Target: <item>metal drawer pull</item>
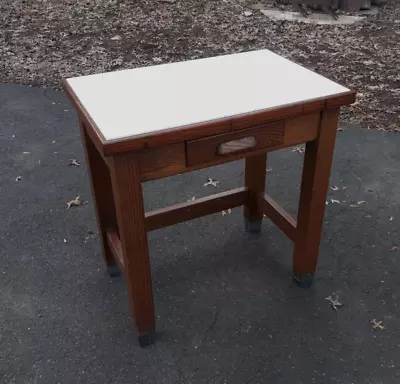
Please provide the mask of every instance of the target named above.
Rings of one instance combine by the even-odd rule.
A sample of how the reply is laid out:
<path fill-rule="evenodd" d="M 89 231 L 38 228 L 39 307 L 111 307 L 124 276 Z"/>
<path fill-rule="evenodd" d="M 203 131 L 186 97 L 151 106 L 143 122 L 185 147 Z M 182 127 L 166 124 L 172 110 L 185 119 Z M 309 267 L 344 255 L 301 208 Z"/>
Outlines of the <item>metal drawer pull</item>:
<path fill-rule="evenodd" d="M 247 137 L 242 139 L 230 141 L 219 145 L 217 153 L 219 155 L 224 155 L 233 153 L 245 150 L 247 150 L 256 146 L 256 141 L 255 137 L 251 136 L 252 137 Z"/>

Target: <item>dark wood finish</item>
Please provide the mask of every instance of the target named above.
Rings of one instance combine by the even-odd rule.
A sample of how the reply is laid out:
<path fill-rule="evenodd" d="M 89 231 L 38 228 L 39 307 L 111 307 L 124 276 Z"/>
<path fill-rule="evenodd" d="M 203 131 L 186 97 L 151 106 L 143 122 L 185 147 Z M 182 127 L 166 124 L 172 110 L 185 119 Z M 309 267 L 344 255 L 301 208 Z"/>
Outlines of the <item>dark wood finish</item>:
<path fill-rule="evenodd" d="M 230 191 L 220 193 L 179 204 L 149 212 L 145 214 L 146 220 L 146 227 L 147 231 L 150 231 L 179 223 L 218 212 L 245 204 L 248 200 L 248 191 L 244 188 L 238 188 Z"/>
<path fill-rule="evenodd" d="M 296 239 L 296 220 L 277 203 L 268 195 L 259 195 L 259 198 L 261 209 L 266 216 L 284 233 L 293 241 L 297 240 Z"/>
<path fill-rule="evenodd" d="M 263 219 L 263 212 L 259 203 L 258 195 L 264 194 L 266 178 L 266 170 L 267 154 L 265 153 L 260 155 L 248 157 L 245 160 L 245 186 L 249 191 L 249 198 L 247 203 L 244 207 L 244 217 L 249 221 L 258 221 Z"/>
<path fill-rule="evenodd" d="M 62 86 L 77 110 L 79 115 L 85 123 L 87 127 L 89 136 L 91 137 L 95 145 L 100 151 L 102 155 L 107 156 L 128 152 L 133 152 L 145 149 L 158 148 L 185 141 L 198 139 L 209 136 L 238 130 L 274 121 L 288 118 L 321 110 L 325 108 L 335 108 L 347 104 L 352 104 L 355 100 L 355 92 L 349 91 L 334 97 L 325 97 L 313 100 L 303 103 L 299 103 L 276 108 L 257 111 L 232 117 L 164 130 L 125 138 L 116 140 L 106 140 L 99 129 L 78 98 L 70 86 L 67 80 L 62 80 Z"/>
<path fill-rule="evenodd" d="M 94 145 L 102 157 L 104 156 L 104 145 L 106 141 L 104 137 L 96 125 L 91 117 L 83 106 L 78 98 L 75 93 L 69 85 L 66 79 L 62 80 L 62 85 L 67 95 L 73 104 L 78 115 L 79 120 L 85 125 L 87 135 L 91 138 L 93 146 Z"/>
<path fill-rule="evenodd" d="M 117 261 L 121 271 L 124 271 L 124 265 L 123 254 L 120 240 L 117 232 L 113 230 L 110 229 L 106 231 L 107 240 L 109 248 L 113 255 L 115 260 Z"/>
<path fill-rule="evenodd" d="M 317 140 L 307 143 L 304 162 L 298 213 L 293 265 L 295 275 L 301 276 L 314 274 L 316 268 L 322 227 L 331 166 L 338 121 L 339 109 L 325 109 L 321 114 L 320 128 Z"/>
<path fill-rule="evenodd" d="M 140 345 L 150 343 L 155 326 L 155 318 L 147 238 L 147 231 L 153 230 L 243 205 L 246 222 L 257 223 L 266 215 L 295 243 L 293 266 L 296 280 L 307 286 L 316 267 L 333 151 L 340 106 L 355 102 L 355 93 L 350 91 L 342 94 L 278 108 L 259 111 L 232 117 L 135 136 L 119 140 L 106 140 L 67 82 L 63 80 L 63 86 L 78 112 L 88 165 L 104 257 L 108 265 L 118 264 L 126 279 L 133 321 L 138 331 Z M 245 157 L 245 187 L 145 213 L 143 205 L 141 182 L 174 175 L 238 159 Z M 297 222 L 289 214 L 264 192 L 265 186 L 267 152 L 307 142 Z M 236 142 L 247 137 L 254 137 L 257 143 L 253 146 L 251 140 Z M 223 156 L 221 152 L 221 145 L 226 142 Z M 259 226 L 253 225 L 250 230 L 256 231 Z"/>
<path fill-rule="evenodd" d="M 317 138 L 318 133 L 320 116 L 320 112 L 314 112 L 309 114 L 301 115 L 296 117 L 288 118 L 285 124 L 285 128 L 284 145 L 274 149 L 281 149 L 287 147 L 289 147 L 303 143 L 314 140 Z"/>
<path fill-rule="evenodd" d="M 344 105 L 346 105 L 353 104 L 356 100 L 356 93 L 354 92 L 349 92 L 344 94 L 336 96 L 337 97 L 332 97 L 326 100 L 326 108 L 330 109 L 334 109 L 339 108 Z"/>
<path fill-rule="evenodd" d="M 202 164 L 198 164 L 190 167 L 186 166 L 186 152 L 184 143 L 177 143 L 165 147 L 139 152 L 140 159 L 141 177 L 142 181 L 147 181 L 188 172 L 207 167 L 242 158 L 245 156 L 241 153 L 231 156 L 228 160 L 221 156 L 212 161 Z M 317 137 L 318 131 L 320 112 L 315 112 L 309 114 L 287 119 L 285 125 L 284 144 L 271 148 L 258 150 L 253 152 L 254 155 L 260 155 L 264 153 L 268 150 L 268 152 L 299 144 L 313 140 Z"/>
<path fill-rule="evenodd" d="M 314 100 L 304 103 L 295 104 L 277 108 L 258 111 L 229 118 L 169 129 L 144 135 L 136 136 L 120 140 L 109 141 L 104 144 L 104 154 L 106 155 L 152 148 L 162 147 L 169 144 L 178 143 L 184 141 L 197 139 L 212 135 L 224 133 L 267 123 L 273 121 L 284 119 L 315 111 L 319 111 L 331 105 L 330 99 L 334 100 L 335 107 L 339 105 L 349 104 L 355 100 L 355 93 L 350 91 L 334 98 L 325 98 Z"/>
<path fill-rule="evenodd" d="M 112 164 L 112 180 L 117 211 L 119 235 L 123 257 L 124 273 L 128 289 L 133 320 L 140 336 L 142 336 L 153 332 L 155 328 L 155 320 L 149 257 L 148 252 L 147 235 L 145 223 L 145 217 L 140 176 L 140 170 L 138 158 L 132 154 L 114 156 Z"/>
<path fill-rule="evenodd" d="M 186 142 L 186 154 L 188 167 L 206 163 L 217 160 L 221 160 L 228 161 L 229 159 L 248 156 L 258 150 L 271 148 L 283 144 L 285 125 L 285 121 L 277 121 L 229 133 L 211 136 L 204 138 Z M 221 155 L 217 153 L 222 145 L 231 141 L 252 137 L 257 141 L 254 147 L 243 149 L 238 153 L 237 148 L 233 153 Z"/>
<path fill-rule="evenodd" d="M 106 264 L 111 265 L 117 263 L 112 253 L 109 248 L 106 237 L 106 231 L 109 226 L 116 226 L 116 214 L 111 179 L 109 170 L 102 157 L 88 135 L 84 123 L 80 120 L 80 129 L 84 147 L 87 166 L 91 182 L 92 194 L 96 213 L 98 228 L 101 240 L 102 253 L 105 260 Z"/>

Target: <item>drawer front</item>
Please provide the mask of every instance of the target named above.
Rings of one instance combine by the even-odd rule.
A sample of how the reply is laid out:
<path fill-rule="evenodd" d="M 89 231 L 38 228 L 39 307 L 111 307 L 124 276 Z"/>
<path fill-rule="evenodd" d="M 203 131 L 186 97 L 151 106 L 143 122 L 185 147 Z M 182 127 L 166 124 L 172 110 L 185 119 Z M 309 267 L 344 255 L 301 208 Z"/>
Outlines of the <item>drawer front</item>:
<path fill-rule="evenodd" d="M 193 166 L 210 162 L 217 160 L 228 159 L 232 160 L 250 155 L 254 151 L 276 147 L 284 143 L 285 125 L 285 120 L 260 125 L 245 129 L 232 132 L 189 141 L 186 142 L 186 152 L 187 166 Z"/>

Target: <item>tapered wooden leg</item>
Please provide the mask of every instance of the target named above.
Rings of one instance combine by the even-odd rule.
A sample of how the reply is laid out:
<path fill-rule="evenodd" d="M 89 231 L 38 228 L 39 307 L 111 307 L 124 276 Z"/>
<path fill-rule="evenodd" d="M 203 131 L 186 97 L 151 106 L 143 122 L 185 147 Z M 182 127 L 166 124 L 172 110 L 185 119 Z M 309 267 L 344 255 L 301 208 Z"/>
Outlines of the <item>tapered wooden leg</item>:
<path fill-rule="evenodd" d="M 316 269 L 326 201 L 326 196 L 329 184 L 330 171 L 333 155 L 339 113 L 339 109 L 327 109 L 321 112 L 321 118 L 318 138 L 314 141 L 307 143 L 306 148 L 304 161 L 300 196 L 298 213 L 293 265 L 294 271 L 294 279 L 300 286 L 307 287 L 312 285 L 313 277 Z"/>
<path fill-rule="evenodd" d="M 110 173 L 107 165 L 91 140 L 87 133 L 83 123 L 80 121 L 81 135 L 83 140 L 87 166 L 91 181 L 92 192 L 101 242 L 103 256 L 106 263 L 108 272 L 112 277 L 120 274 L 118 266 L 107 244 L 106 233 L 107 228 L 116 226 L 116 214 Z"/>
<path fill-rule="evenodd" d="M 258 202 L 259 201 L 258 197 L 260 194 L 264 194 L 266 177 L 266 166 L 267 154 L 260 155 L 245 158 L 245 186 L 250 190 L 250 197 L 248 202 L 244 207 L 245 230 L 251 233 L 256 233 L 260 232 L 263 218 L 263 213 Z"/>
<path fill-rule="evenodd" d="M 133 155 L 127 154 L 114 157 L 112 163 L 112 177 L 117 213 L 119 231 L 124 267 L 124 273 L 128 288 L 132 317 L 138 333 L 138 339 L 141 347 L 154 342 L 155 319 L 151 277 L 147 238 L 147 233 L 145 227 L 145 215 L 138 159 Z"/>

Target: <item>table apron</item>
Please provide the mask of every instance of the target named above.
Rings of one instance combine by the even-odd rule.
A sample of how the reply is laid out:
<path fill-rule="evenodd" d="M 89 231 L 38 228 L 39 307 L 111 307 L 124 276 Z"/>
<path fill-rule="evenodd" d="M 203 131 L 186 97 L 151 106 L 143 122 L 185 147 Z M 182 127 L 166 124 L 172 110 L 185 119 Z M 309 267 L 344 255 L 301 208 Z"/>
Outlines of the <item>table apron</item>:
<path fill-rule="evenodd" d="M 217 135 L 197 140 L 185 141 L 163 147 L 141 151 L 138 155 L 140 166 L 141 181 L 148 181 L 179 174 L 215 165 L 285 148 L 315 140 L 318 134 L 320 115 L 320 111 L 315 112 L 246 129 L 222 135 Z M 217 155 L 217 149 L 220 144 L 231 140 L 254 136 L 260 145 L 248 150 L 238 151 L 225 156 Z"/>

